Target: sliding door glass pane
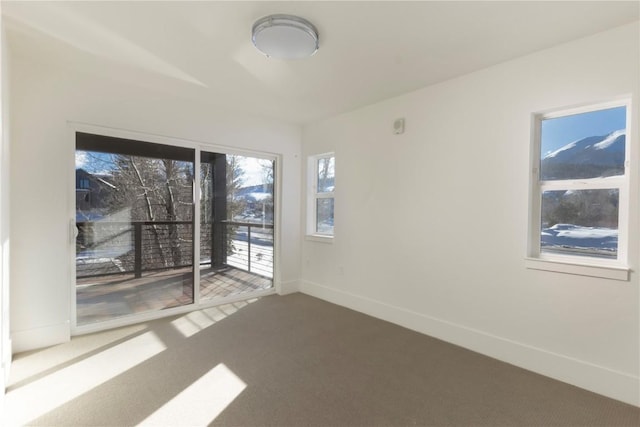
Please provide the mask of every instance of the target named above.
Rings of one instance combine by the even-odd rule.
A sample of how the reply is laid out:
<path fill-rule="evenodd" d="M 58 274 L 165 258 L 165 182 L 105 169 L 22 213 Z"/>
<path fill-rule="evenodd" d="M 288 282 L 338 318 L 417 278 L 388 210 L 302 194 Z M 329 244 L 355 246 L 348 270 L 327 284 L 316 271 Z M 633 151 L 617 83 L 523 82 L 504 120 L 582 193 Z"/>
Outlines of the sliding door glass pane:
<path fill-rule="evenodd" d="M 273 286 L 274 244 L 273 234 L 274 202 L 274 164 L 272 160 L 251 157 L 208 152 L 201 152 L 201 165 L 200 284 L 201 299 L 216 299 L 268 289 Z"/>
<path fill-rule="evenodd" d="M 76 157 L 76 222 L 78 233 L 76 240 L 76 294 L 77 324 L 80 325 L 193 303 L 193 194 L 194 150 L 78 133 Z"/>

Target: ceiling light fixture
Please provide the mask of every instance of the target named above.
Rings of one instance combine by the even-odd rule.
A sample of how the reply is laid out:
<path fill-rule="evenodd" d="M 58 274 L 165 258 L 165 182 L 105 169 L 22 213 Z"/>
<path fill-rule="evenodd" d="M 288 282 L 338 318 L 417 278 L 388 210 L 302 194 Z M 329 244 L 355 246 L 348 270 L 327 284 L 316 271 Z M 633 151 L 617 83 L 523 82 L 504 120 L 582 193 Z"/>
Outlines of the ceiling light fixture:
<path fill-rule="evenodd" d="M 281 14 L 277 14 L 264 17 L 255 22 L 252 28 L 252 41 L 256 48 L 268 57 L 282 59 L 299 59 L 308 57 L 314 54 L 319 48 L 319 42 L 318 33 L 315 27 L 308 21 L 302 18 L 296 16 Z"/>

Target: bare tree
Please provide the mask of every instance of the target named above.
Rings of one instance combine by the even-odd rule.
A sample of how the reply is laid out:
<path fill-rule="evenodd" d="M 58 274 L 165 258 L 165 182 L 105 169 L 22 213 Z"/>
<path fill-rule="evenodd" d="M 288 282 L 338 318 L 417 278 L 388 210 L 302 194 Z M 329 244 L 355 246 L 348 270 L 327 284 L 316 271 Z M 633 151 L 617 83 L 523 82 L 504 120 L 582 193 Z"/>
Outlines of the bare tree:
<path fill-rule="evenodd" d="M 150 222 L 149 226 L 144 228 L 150 235 L 153 242 L 151 246 L 145 245 L 144 257 L 148 265 L 154 267 L 169 267 L 190 264 L 191 246 L 192 238 L 189 232 L 190 228 L 179 222 L 192 220 L 193 214 L 193 193 L 192 189 L 193 163 L 167 159 L 157 159 L 127 155 L 114 155 L 112 174 L 112 180 L 116 188 L 111 194 L 108 204 L 109 213 L 128 209 L 131 222 Z"/>

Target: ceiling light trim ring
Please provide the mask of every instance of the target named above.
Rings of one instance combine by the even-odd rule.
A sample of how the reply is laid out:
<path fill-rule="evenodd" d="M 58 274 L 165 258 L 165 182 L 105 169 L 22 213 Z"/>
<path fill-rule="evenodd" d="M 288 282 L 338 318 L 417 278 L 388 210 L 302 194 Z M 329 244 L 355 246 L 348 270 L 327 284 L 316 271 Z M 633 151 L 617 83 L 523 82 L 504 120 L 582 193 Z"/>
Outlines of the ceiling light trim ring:
<path fill-rule="evenodd" d="M 267 56 L 271 56 L 268 52 L 264 52 L 259 46 L 258 48 L 259 42 L 257 39 L 261 32 L 270 28 L 277 27 L 283 27 L 290 28 L 302 31 L 311 38 L 313 42 L 313 46 L 309 46 L 310 50 L 308 57 L 316 53 L 319 47 L 319 37 L 317 29 L 312 23 L 305 19 L 297 16 L 284 14 L 273 14 L 261 18 L 255 22 L 252 28 L 252 41 L 255 47 Z"/>

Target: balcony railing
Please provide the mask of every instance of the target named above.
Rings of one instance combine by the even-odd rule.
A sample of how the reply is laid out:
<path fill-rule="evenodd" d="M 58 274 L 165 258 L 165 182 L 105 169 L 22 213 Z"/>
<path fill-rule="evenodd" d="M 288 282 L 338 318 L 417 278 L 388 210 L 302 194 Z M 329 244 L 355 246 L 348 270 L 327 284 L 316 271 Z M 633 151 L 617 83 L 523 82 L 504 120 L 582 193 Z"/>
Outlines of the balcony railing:
<path fill-rule="evenodd" d="M 193 266 L 193 223 L 189 221 L 141 221 L 123 222 L 101 221 L 77 222 L 78 234 L 76 241 L 76 277 L 104 276 L 113 274 L 132 273 L 139 278 L 145 272 Z M 222 223 L 226 231 L 226 253 L 221 257 L 226 265 L 271 278 L 273 274 L 273 225 L 244 222 L 226 221 Z M 212 229 L 211 224 L 201 224 L 201 232 L 200 265 L 210 265 L 212 261 L 211 251 Z"/>
<path fill-rule="evenodd" d="M 227 257 L 227 264 L 237 268 L 271 278 L 273 277 L 274 243 L 273 225 L 243 222 L 226 221 L 228 235 L 231 243 L 230 253 Z"/>

